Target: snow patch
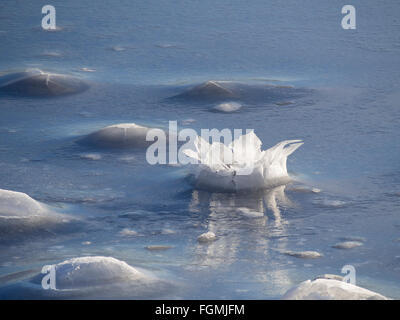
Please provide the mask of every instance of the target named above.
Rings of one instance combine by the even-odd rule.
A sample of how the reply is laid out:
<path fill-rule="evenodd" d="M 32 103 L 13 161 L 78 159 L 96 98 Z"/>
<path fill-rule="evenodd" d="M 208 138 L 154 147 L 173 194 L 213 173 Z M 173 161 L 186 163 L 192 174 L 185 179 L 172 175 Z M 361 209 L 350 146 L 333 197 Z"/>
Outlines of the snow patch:
<path fill-rule="evenodd" d="M 285 300 L 387 300 L 387 298 L 375 292 L 350 284 L 345 282 L 332 279 L 316 279 L 315 281 L 307 280 L 287 291 L 282 298 Z"/>

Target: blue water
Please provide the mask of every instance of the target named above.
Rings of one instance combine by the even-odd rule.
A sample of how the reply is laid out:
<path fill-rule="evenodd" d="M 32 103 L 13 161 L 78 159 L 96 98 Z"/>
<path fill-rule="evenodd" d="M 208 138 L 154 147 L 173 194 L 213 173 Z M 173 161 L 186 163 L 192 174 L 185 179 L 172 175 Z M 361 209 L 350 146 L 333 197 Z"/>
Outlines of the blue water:
<path fill-rule="evenodd" d="M 81 219 L 80 228 L 43 234 L 18 234 L 0 243 L 0 298 L 33 296 L 25 291 L 28 275 L 39 273 L 43 265 L 57 263 L 72 257 L 91 255 L 111 256 L 178 283 L 163 298 L 203 298 L 276 299 L 292 286 L 325 273 L 339 274 L 345 264 L 353 264 L 357 271 L 357 284 L 393 298 L 400 298 L 400 161 L 400 73 L 400 2 L 356 1 L 357 30 L 343 30 L 340 26 L 342 1 L 251 1 L 128 1 L 51 1 L 56 8 L 59 31 L 51 32 L 41 30 L 41 7 L 48 2 L 4 0 L 0 4 L 0 72 L 33 67 L 77 76 L 89 82 L 92 88 L 81 94 L 52 98 L 36 98 L 2 95 L 0 99 L 0 188 L 23 192 L 61 212 Z M 111 124 L 133 122 L 143 125 L 167 127 L 170 120 L 177 120 L 181 128 L 253 128 L 266 149 L 285 139 L 302 139 L 305 144 L 289 158 L 288 169 L 298 182 L 260 194 L 223 194 L 196 190 L 187 182 L 185 167 L 147 165 L 143 150 L 105 150 L 75 144 L 79 137 Z M 210 112 L 211 105 L 169 101 L 165 99 L 206 80 L 230 80 L 246 83 L 292 85 L 303 93 L 298 96 L 277 95 L 277 99 L 245 103 L 239 112 L 228 114 Z M 227 207 L 256 207 L 264 201 L 264 218 L 247 218 L 228 211 Z M 280 250 L 314 250 L 323 254 L 323 258 L 306 260 L 284 255 Z M 346 237 L 363 237 L 363 246 L 344 251 L 331 247 Z M 208 245 L 198 244 L 197 237 L 212 228 L 219 239 Z M 146 250 L 147 245 L 170 245 L 172 249 L 157 252 Z M 122 237 L 119 232 L 125 228 L 136 230 L 140 236 Z M 85 159 L 82 154 L 100 154 L 100 160 Z M 302 192 L 308 188 L 320 188 L 320 193 Z M 81 72 L 83 66 L 97 71 Z M 41 298 L 40 290 L 32 297 Z M 291 104 L 276 104 L 290 100 Z M 278 205 L 272 211 L 275 198 Z"/>

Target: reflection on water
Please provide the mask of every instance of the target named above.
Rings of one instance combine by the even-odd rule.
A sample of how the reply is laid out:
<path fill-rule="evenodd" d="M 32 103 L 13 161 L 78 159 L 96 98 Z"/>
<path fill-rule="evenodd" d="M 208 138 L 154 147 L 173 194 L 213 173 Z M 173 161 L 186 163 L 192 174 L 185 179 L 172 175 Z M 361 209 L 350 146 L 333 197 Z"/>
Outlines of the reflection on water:
<path fill-rule="evenodd" d="M 288 198 L 285 193 L 286 186 L 282 185 L 268 190 L 263 190 L 251 193 L 212 193 L 196 190 L 192 191 L 192 198 L 188 209 L 193 212 L 208 212 L 207 227 L 207 231 L 211 231 L 217 236 L 217 240 L 208 244 L 198 244 L 195 249 L 195 261 L 194 265 L 200 266 L 219 267 L 227 266 L 236 262 L 241 253 L 251 249 L 255 255 L 263 256 L 265 260 L 268 259 L 269 247 L 268 243 L 270 234 L 276 236 L 285 235 L 287 222 L 281 213 L 281 208 L 288 207 L 292 207 L 293 203 Z M 280 246 L 285 246 L 281 242 Z"/>

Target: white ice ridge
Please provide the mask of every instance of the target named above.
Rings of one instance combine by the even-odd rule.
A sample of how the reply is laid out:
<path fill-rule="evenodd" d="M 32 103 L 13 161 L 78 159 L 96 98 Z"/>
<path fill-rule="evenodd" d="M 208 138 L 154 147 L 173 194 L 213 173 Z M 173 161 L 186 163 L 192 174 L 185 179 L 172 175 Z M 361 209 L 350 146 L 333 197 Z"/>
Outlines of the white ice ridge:
<path fill-rule="evenodd" d="M 316 279 L 315 281 L 307 280 L 292 288 L 287 291 L 282 298 L 286 300 L 385 300 L 389 299 L 380 294 L 355 285 L 338 280 L 332 279 Z"/>
<path fill-rule="evenodd" d="M 261 151 L 261 147 L 262 143 L 253 131 L 250 132 L 237 138 L 228 145 L 218 142 L 214 142 L 210 144 L 198 135 L 194 141 L 182 152 L 188 157 L 194 160 L 196 164 L 194 173 L 195 185 L 199 188 L 213 189 L 229 191 L 236 191 L 248 189 L 261 189 L 275 186 L 286 182 L 290 179 L 287 170 L 287 157 L 303 144 L 300 140 L 285 140 L 266 150 Z"/>

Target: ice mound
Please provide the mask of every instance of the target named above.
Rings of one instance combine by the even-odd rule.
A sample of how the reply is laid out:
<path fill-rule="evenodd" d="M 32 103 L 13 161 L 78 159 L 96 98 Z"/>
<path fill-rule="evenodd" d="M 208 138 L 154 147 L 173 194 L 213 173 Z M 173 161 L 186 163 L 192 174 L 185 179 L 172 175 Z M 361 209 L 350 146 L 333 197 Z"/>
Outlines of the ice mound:
<path fill-rule="evenodd" d="M 87 144 L 99 147 L 112 148 L 139 147 L 145 147 L 150 145 L 153 141 L 146 141 L 146 137 L 147 133 L 151 128 L 146 127 L 138 125 L 134 123 L 122 123 L 108 126 L 90 134 L 77 142 Z"/>
<path fill-rule="evenodd" d="M 287 157 L 303 144 L 300 140 L 287 140 L 281 142 L 269 149 L 261 151 L 261 142 L 254 132 L 254 130 L 241 136 L 228 145 L 217 142 L 210 144 L 199 136 L 182 152 L 188 157 L 194 161 L 190 162 L 195 165 L 193 175 L 194 184 L 197 188 L 228 191 L 236 191 L 250 189 L 262 189 L 286 183 L 290 180 L 287 170 Z"/>
<path fill-rule="evenodd" d="M 124 262 L 111 257 L 95 256 L 90 257 L 83 257 L 73 258 L 54 265 L 56 277 L 56 288 L 60 290 L 71 289 L 77 289 L 115 284 L 119 282 L 144 282 L 149 281 L 151 277 L 136 269 Z"/>
<path fill-rule="evenodd" d="M 316 279 L 315 281 L 307 280 L 292 288 L 287 291 L 282 298 L 286 300 L 387 300 L 387 298 L 377 293 L 345 282 L 333 279 Z"/>
<path fill-rule="evenodd" d="M 218 104 L 218 105 L 214 107 L 214 110 L 219 112 L 228 113 L 237 111 L 242 107 L 240 103 L 234 102 L 226 102 L 224 103 Z"/>
<path fill-rule="evenodd" d="M 214 232 L 209 231 L 207 232 L 202 234 L 197 238 L 198 242 L 204 243 L 209 242 L 215 241 L 216 240 L 216 236 Z"/>
<path fill-rule="evenodd" d="M 174 97 L 179 98 L 193 100 L 201 99 L 202 100 L 216 100 L 236 98 L 237 96 L 233 91 L 224 86 L 223 82 L 212 81 L 208 81 L 204 83 L 196 86 Z"/>
<path fill-rule="evenodd" d="M 57 96 L 82 92 L 89 88 L 88 84 L 78 78 L 67 75 L 45 72 L 39 69 L 29 69 L 24 71 L 7 74 L 0 77 L 0 91 L 12 94 L 27 96 Z"/>
<path fill-rule="evenodd" d="M 0 189 L 0 240 L 4 240 L 10 236 L 16 236 L 17 234 L 21 234 L 25 237 L 28 232 L 33 232 L 43 230 L 43 229 L 48 232 L 47 227 L 54 225 L 64 224 L 71 221 L 67 216 L 52 211 L 45 205 L 33 199 L 24 193 Z"/>
<path fill-rule="evenodd" d="M 21 219 L 30 217 L 48 215 L 46 208 L 41 204 L 30 197 L 24 193 L 0 189 L 0 217 L 4 219 L 8 219 L 17 218 Z"/>
<path fill-rule="evenodd" d="M 211 80 L 190 88 L 177 95 L 170 98 L 175 99 L 193 102 L 220 103 L 232 100 L 238 100 L 251 103 L 252 102 L 273 102 L 278 103 L 305 96 L 310 90 L 302 88 L 295 88 L 291 86 L 283 86 L 268 84 L 262 84 L 252 81 L 248 81 L 244 83 L 233 81 L 221 81 Z"/>
<path fill-rule="evenodd" d="M 39 286 L 39 293 L 37 290 L 32 293 L 37 300 L 38 295 L 49 298 L 77 298 L 82 297 L 86 299 L 133 298 L 141 298 L 141 299 L 161 296 L 167 292 L 173 290 L 176 284 L 171 281 L 167 281 L 160 278 L 145 270 L 138 269 L 129 265 L 125 262 L 112 257 L 98 256 L 89 256 L 85 257 L 78 257 L 69 259 L 57 264 L 46 266 L 43 272 L 33 277 L 30 282 Z M 53 285 L 50 290 L 42 290 L 42 284 L 49 286 Z"/>

